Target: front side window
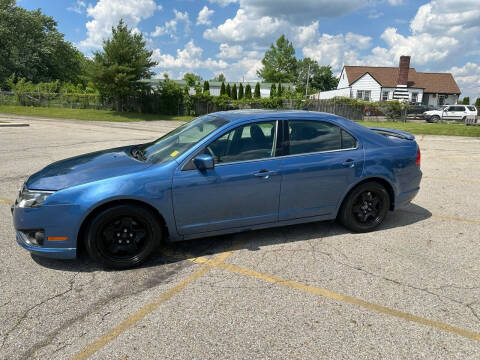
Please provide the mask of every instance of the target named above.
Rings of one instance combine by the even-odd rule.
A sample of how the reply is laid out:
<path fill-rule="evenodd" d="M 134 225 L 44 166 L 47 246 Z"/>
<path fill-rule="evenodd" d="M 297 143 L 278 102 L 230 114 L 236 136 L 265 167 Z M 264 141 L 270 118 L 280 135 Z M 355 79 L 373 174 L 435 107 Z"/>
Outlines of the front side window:
<path fill-rule="evenodd" d="M 342 136 L 341 129 L 338 127 L 329 123 L 318 121 L 289 121 L 290 147 L 290 154 L 292 155 L 327 151 L 338 150 L 342 148 Z M 344 139 L 345 143 L 344 149 L 345 148 L 355 147 L 356 140 L 351 135 L 344 131 L 345 135 Z"/>
<path fill-rule="evenodd" d="M 213 157 L 216 164 L 228 163 L 269 158 L 274 156 L 275 149 L 274 142 L 275 144 L 276 121 L 253 123 L 238 127 L 225 134 L 207 146 L 204 153 L 209 154 Z"/>

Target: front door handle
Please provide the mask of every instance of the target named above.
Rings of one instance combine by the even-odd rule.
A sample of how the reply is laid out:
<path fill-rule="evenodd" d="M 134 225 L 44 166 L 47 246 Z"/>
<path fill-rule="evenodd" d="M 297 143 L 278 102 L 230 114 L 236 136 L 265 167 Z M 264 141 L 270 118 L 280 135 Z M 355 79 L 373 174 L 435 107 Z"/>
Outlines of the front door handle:
<path fill-rule="evenodd" d="M 253 174 L 253 175 L 257 177 L 261 177 L 265 179 L 268 179 L 271 175 L 275 175 L 277 173 L 274 171 L 270 171 L 266 169 L 263 169 L 259 171 Z"/>
<path fill-rule="evenodd" d="M 342 163 L 343 166 L 352 168 L 353 167 L 355 166 L 355 163 L 353 159 L 348 159 Z"/>

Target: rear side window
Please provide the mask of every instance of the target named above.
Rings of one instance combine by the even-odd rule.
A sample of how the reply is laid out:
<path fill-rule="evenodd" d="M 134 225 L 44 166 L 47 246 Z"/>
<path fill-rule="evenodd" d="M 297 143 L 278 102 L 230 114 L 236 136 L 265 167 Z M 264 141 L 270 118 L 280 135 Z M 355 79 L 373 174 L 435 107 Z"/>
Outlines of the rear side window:
<path fill-rule="evenodd" d="M 342 129 L 341 132 L 341 148 L 343 149 L 347 149 L 356 148 L 357 146 L 357 142 L 355 138 L 347 132 L 346 131 Z"/>
<path fill-rule="evenodd" d="M 290 147 L 290 154 L 292 155 L 337 150 L 342 149 L 342 136 L 340 128 L 331 124 L 319 121 L 289 121 Z"/>
<path fill-rule="evenodd" d="M 470 111 L 474 111 L 475 113 L 476 109 L 474 106 L 467 106 L 467 107 Z"/>

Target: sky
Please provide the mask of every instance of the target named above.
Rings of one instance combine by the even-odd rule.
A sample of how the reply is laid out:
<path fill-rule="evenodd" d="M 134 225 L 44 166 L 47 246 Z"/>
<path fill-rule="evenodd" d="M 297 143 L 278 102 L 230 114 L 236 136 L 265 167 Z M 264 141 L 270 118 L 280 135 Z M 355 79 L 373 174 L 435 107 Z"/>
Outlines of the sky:
<path fill-rule="evenodd" d="M 397 66 L 401 55 L 411 55 L 411 67 L 427 72 L 452 72 L 462 91 L 462 96 L 480 97 L 480 11 L 479 0 L 250 0 L 21 0 L 16 3 L 28 9 L 40 9 L 57 20 L 59 30 L 88 57 L 102 48 L 102 41 L 111 34 L 111 28 L 122 18 L 134 32 L 142 32 L 157 64 L 154 70 L 158 77 L 167 72 L 171 78 L 182 78 L 185 72 L 195 72 L 207 80 L 222 72 L 229 81 L 253 81 L 258 79 L 256 72 L 261 66 L 261 60 L 266 50 L 283 33 L 292 41 L 298 58 L 310 57 L 318 61 L 320 65 L 330 65 L 336 75 L 344 65 Z"/>

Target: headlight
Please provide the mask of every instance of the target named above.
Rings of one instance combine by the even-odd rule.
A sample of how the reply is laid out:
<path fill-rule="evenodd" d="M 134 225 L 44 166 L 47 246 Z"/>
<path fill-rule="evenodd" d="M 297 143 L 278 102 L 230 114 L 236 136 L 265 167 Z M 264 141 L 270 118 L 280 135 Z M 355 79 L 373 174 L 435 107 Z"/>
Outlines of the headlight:
<path fill-rule="evenodd" d="M 44 191 L 28 190 L 25 186 L 19 193 L 16 203 L 17 206 L 21 208 L 33 208 L 40 207 L 47 197 L 53 193 L 52 191 Z"/>

